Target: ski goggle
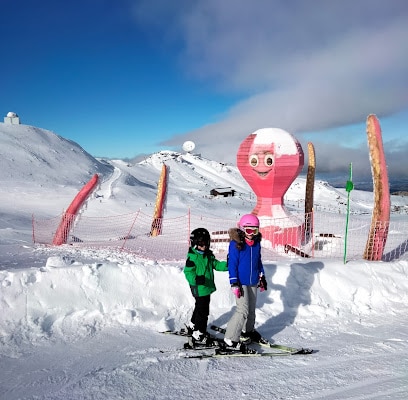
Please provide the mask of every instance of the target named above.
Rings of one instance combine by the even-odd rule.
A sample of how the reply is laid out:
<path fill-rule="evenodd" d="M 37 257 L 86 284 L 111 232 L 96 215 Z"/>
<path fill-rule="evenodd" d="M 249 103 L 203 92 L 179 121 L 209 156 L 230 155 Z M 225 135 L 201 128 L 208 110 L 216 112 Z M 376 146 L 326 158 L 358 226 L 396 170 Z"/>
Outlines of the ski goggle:
<path fill-rule="evenodd" d="M 259 231 L 259 228 L 257 227 L 244 227 L 243 229 L 245 233 L 245 234 L 250 235 L 257 235 Z"/>
<path fill-rule="evenodd" d="M 198 247 L 202 247 L 207 246 L 207 242 L 200 240 L 198 242 L 197 240 L 197 245 Z"/>

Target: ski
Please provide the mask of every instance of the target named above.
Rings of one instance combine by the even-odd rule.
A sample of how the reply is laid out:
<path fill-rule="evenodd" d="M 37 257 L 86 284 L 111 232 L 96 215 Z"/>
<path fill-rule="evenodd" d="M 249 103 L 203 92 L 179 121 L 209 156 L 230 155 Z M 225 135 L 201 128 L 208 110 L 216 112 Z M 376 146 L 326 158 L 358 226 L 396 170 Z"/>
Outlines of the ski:
<path fill-rule="evenodd" d="M 262 346 L 280 351 L 266 352 L 259 352 L 246 346 L 247 350 L 246 352 L 226 350 L 219 346 L 219 339 L 214 337 L 214 344 L 212 345 L 192 343 L 191 338 L 186 329 L 183 328 L 179 330 L 170 330 L 160 332 L 162 333 L 185 337 L 189 340 L 184 345 L 183 350 L 187 350 L 188 354 L 184 355 L 183 358 L 200 359 L 218 357 L 249 357 L 253 356 L 260 357 L 286 356 L 298 354 L 309 354 L 313 353 L 313 349 L 297 348 L 291 347 L 284 345 L 272 343 L 265 338 L 261 338 L 260 342 L 252 342 L 252 344 L 258 344 Z M 225 334 L 225 329 L 214 325 L 210 326 L 213 331 Z M 207 350 L 215 350 L 210 353 L 204 353 L 194 354 L 195 352 L 204 351 Z"/>
<path fill-rule="evenodd" d="M 204 353 L 192 354 L 186 354 L 183 358 L 196 358 L 200 359 L 202 358 L 223 357 L 229 357 L 248 356 L 258 354 L 257 350 L 245 346 L 245 348 L 241 350 L 241 349 L 237 350 L 233 349 L 226 349 L 220 346 L 215 348 L 213 352 L 209 353 L 209 352 Z"/>
<path fill-rule="evenodd" d="M 161 331 L 160 333 L 166 334 L 170 334 L 180 336 L 189 336 L 187 330 L 183 328 L 179 330 L 171 330 Z"/>
<path fill-rule="evenodd" d="M 183 356 L 183 358 L 192 359 L 220 358 L 226 357 L 272 357 L 289 356 L 293 353 L 280 351 L 278 352 L 259 352 L 255 351 L 247 353 L 243 353 L 239 351 L 226 352 L 221 350 L 219 351 L 217 350 L 213 353 L 188 354 Z"/>
<path fill-rule="evenodd" d="M 192 337 L 188 332 L 187 329 L 182 328 L 179 330 L 169 330 L 160 332 L 160 333 L 174 335 L 178 336 L 185 337 L 187 338 L 187 342 L 183 344 L 183 349 L 186 350 L 191 350 L 195 351 L 200 350 L 213 350 L 219 348 L 219 340 L 211 335 L 211 344 L 205 343 L 201 343 L 193 342 Z"/>
<path fill-rule="evenodd" d="M 191 350 L 215 349 L 217 349 L 221 346 L 219 344 L 219 340 L 213 337 L 212 337 L 205 343 L 203 343 L 195 342 L 191 336 L 187 336 L 188 341 L 184 344 L 184 349 Z"/>
<path fill-rule="evenodd" d="M 261 340 L 258 342 L 251 342 L 253 343 L 270 348 L 274 349 L 279 350 L 285 354 L 289 355 L 302 354 L 310 354 L 314 352 L 312 349 L 304 348 L 297 348 L 279 344 L 271 343 L 268 339 L 261 337 Z M 225 328 L 218 327 L 218 326 L 213 325 L 212 324 L 211 329 L 222 334 L 225 334 Z M 266 353 L 258 353 L 261 354 L 268 354 Z"/>
<path fill-rule="evenodd" d="M 217 349 L 220 347 L 216 344 L 212 345 L 200 344 L 196 344 L 192 345 L 188 342 L 184 344 L 183 349 L 184 350 L 200 351 L 201 350 L 212 350 Z"/>

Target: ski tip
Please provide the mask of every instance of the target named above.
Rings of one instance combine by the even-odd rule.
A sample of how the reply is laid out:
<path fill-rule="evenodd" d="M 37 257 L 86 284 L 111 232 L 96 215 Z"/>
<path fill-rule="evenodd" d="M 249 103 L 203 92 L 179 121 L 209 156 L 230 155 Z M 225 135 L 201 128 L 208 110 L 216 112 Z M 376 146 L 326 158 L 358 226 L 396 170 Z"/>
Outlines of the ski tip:
<path fill-rule="evenodd" d="M 260 355 L 262 353 L 258 353 L 258 352 L 253 350 L 243 351 L 236 351 L 232 350 L 232 351 L 229 350 L 217 349 L 214 354 L 214 356 L 227 356 L 236 357 Z"/>
<path fill-rule="evenodd" d="M 166 334 L 170 334 L 182 336 L 188 336 L 188 332 L 184 329 L 176 330 L 172 330 L 168 329 L 170 330 L 160 331 L 159 332 L 159 333 Z"/>
<path fill-rule="evenodd" d="M 298 350 L 295 354 L 312 354 L 318 352 L 318 350 L 316 350 L 308 348 L 302 348 Z"/>

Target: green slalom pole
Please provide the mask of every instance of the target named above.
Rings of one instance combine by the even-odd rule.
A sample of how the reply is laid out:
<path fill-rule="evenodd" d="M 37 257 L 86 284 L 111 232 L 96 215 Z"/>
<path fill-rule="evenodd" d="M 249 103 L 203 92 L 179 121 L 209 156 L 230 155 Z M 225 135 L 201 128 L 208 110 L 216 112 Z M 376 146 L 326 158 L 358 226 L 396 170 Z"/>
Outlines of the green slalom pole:
<path fill-rule="evenodd" d="M 346 183 L 346 190 L 348 193 L 347 205 L 346 224 L 345 236 L 344 249 L 344 264 L 346 264 L 347 254 L 347 247 L 348 227 L 350 208 L 350 192 L 353 190 L 354 186 L 352 180 L 352 163 L 350 163 L 349 172 L 349 179 Z"/>

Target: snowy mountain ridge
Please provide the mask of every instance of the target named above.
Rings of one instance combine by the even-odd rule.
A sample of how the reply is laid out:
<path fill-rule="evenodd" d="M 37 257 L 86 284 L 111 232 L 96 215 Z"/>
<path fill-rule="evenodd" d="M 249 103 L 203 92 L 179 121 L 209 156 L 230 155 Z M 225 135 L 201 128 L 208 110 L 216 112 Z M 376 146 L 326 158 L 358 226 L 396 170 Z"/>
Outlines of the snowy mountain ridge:
<path fill-rule="evenodd" d="M 89 180 L 94 173 L 108 174 L 112 168 L 101 163 L 86 152 L 76 143 L 63 138 L 48 130 L 25 125 L 12 125 L 0 123 L 0 153 L 2 161 L 2 168 L 0 176 L 1 182 L 34 181 L 44 184 L 50 183 L 51 185 L 56 181 L 63 185 L 79 185 Z"/>
<path fill-rule="evenodd" d="M 255 205 L 256 198 L 236 166 L 209 160 L 197 154 L 164 150 L 146 157 L 143 161 L 133 164 L 121 160 L 97 159 L 89 154 L 77 144 L 50 131 L 26 125 L 11 125 L 0 123 L 0 154 L 2 158 L 2 167 L 0 178 L 4 189 L 8 188 L 12 198 L 16 187 L 24 187 L 26 182 L 38 182 L 38 192 L 34 195 L 43 197 L 45 210 L 49 209 L 46 202 L 49 197 L 59 205 L 61 210 L 67 207 L 77 191 L 96 173 L 100 175 L 100 184 L 97 194 L 100 204 L 94 200 L 89 201 L 89 215 L 112 214 L 112 203 L 120 203 L 125 214 L 140 209 L 152 212 L 157 193 L 157 185 L 163 164 L 167 165 L 169 172 L 166 211 L 172 216 L 185 213 L 189 208 L 206 209 L 211 189 L 230 187 L 236 191 L 236 198 L 230 198 L 231 207 L 227 211 L 227 216 L 233 217 L 245 210 L 250 211 Z M 330 203 L 330 211 L 346 213 L 347 193 L 344 189 L 334 188 L 325 181 L 315 180 L 314 200 L 316 209 Z M 289 209 L 304 210 L 306 177 L 298 176 L 285 195 L 285 204 Z M 353 212 L 366 214 L 372 211 L 372 200 L 367 201 L 367 193 L 354 190 L 350 198 L 350 207 Z M 393 209 L 406 207 L 408 199 L 402 196 L 392 196 Z M 65 188 L 66 195 L 60 193 L 61 197 L 52 196 L 52 191 L 55 185 Z M 225 215 L 225 211 L 220 212 L 212 207 L 213 215 Z M 42 213 L 42 210 L 22 210 L 28 213 Z M 20 200 L 16 192 L 15 204 L 19 204 Z M 223 198 L 215 200 L 221 204 Z M 231 212 L 231 208 L 239 211 Z M 52 216 L 47 211 L 45 215 Z"/>

